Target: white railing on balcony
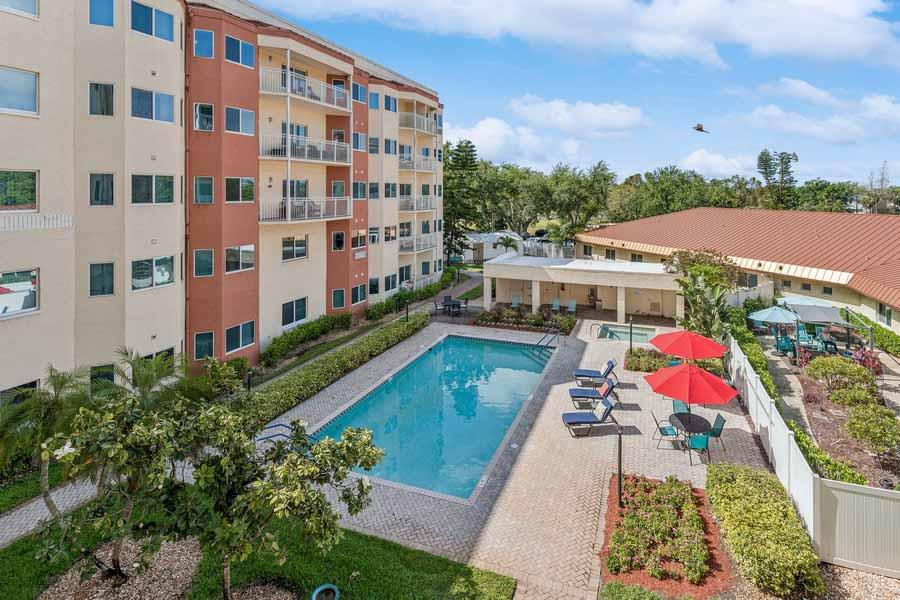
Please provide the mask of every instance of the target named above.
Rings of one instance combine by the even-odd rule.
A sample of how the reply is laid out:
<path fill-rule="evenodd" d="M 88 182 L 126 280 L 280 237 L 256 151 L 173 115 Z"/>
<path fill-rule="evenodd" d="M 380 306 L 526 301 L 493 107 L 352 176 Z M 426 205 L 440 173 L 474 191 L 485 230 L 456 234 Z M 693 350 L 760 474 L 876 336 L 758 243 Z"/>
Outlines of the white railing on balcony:
<path fill-rule="evenodd" d="M 436 132 L 436 124 L 434 120 L 425 115 L 411 112 L 401 112 L 399 115 L 399 126 L 402 128 L 410 128 L 433 134 Z"/>
<path fill-rule="evenodd" d="M 432 233 L 433 234 L 425 234 L 416 236 L 416 250 L 418 251 L 430 249 L 436 247 L 437 240 L 436 235 Z"/>
<path fill-rule="evenodd" d="M 427 286 L 431 284 L 437 282 L 438 278 L 436 274 L 432 274 L 432 275 L 420 277 L 414 281 L 414 289 L 419 289 Z"/>
<path fill-rule="evenodd" d="M 420 156 L 402 155 L 399 158 L 399 168 L 402 170 L 410 170 L 431 172 L 435 172 L 436 162 L 433 158 Z"/>
<path fill-rule="evenodd" d="M 345 218 L 352 216 L 352 200 L 348 197 L 320 197 L 318 198 L 286 198 L 271 200 L 260 200 L 259 222 L 290 222 Z"/>
<path fill-rule="evenodd" d="M 405 196 L 401 195 L 399 198 L 399 211 L 419 211 L 430 210 L 434 208 L 433 200 L 431 196 L 420 196 L 416 197 L 410 196 Z"/>
<path fill-rule="evenodd" d="M 415 252 L 415 240 L 414 236 L 409 236 L 405 237 L 398 237 L 398 253 L 408 253 Z"/>
<path fill-rule="evenodd" d="M 265 134 L 260 136 L 260 157 L 287 158 L 288 147 L 289 145 L 292 159 L 313 161 L 345 164 L 349 165 L 351 161 L 350 147 L 347 143 L 313 139 L 300 136 L 290 136 L 279 134 Z M 288 145 L 288 136 L 291 140 Z"/>
<path fill-rule="evenodd" d="M 286 71 L 275 69 L 260 69 L 260 92 L 287 93 L 289 88 L 291 95 L 314 102 L 338 108 L 344 110 L 350 110 L 350 100 L 348 92 L 342 88 L 336 87 L 321 81 L 295 73 L 289 75 Z"/>

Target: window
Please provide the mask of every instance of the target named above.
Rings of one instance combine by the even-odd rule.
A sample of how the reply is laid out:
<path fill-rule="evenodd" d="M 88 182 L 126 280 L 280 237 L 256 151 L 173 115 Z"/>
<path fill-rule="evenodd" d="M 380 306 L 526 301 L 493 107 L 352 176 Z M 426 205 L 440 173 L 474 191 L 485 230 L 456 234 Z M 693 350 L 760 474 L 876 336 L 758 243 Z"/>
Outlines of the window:
<path fill-rule="evenodd" d="M 214 356 L 214 332 L 201 332 L 194 335 L 194 360 L 200 360 Z"/>
<path fill-rule="evenodd" d="M 442 162 L 443 160 L 443 149 L 440 149 L 440 148 L 435 150 L 435 155 L 437 158 L 438 162 Z"/>
<path fill-rule="evenodd" d="M 605 259 L 608 260 L 616 260 L 616 249 L 606 248 L 605 251 Z"/>
<path fill-rule="evenodd" d="M 397 183 L 384 183 L 384 198 L 393 198 L 397 197 Z"/>
<path fill-rule="evenodd" d="M 39 384 L 38 379 L 30 382 L 14 387 L 3 390 L 0 390 L 0 404 L 17 404 L 26 399 L 31 392 L 37 390 Z"/>
<path fill-rule="evenodd" d="M 292 237 L 282 237 L 282 260 L 287 261 L 307 258 L 308 254 L 308 236 L 300 237 Z"/>
<path fill-rule="evenodd" d="M 332 292 L 332 309 L 339 309 L 344 308 L 345 304 L 345 289 L 333 289 Z"/>
<path fill-rule="evenodd" d="M 584 245 L 583 248 L 583 255 L 587 257 L 592 257 L 592 247 L 589 245 Z"/>
<path fill-rule="evenodd" d="M 397 112 L 397 98 L 385 94 L 384 99 L 384 106 L 385 110 L 392 112 Z"/>
<path fill-rule="evenodd" d="M 132 30 L 159 38 L 168 41 L 174 41 L 174 18 L 172 14 L 147 6 L 132 0 Z"/>
<path fill-rule="evenodd" d="M 352 97 L 354 101 L 362 103 L 367 103 L 367 90 L 365 86 L 353 82 L 352 87 Z"/>
<path fill-rule="evenodd" d="M 38 114 L 38 87 L 39 75 L 33 72 L 5 67 L 0 67 L 0 109 L 17 113 Z"/>
<path fill-rule="evenodd" d="M 437 259 L 435 262 L 435 271 L 438 272 L 442 271 L 442 259 Z"/>
<path fill-rule="evenodd" d="M 399 186 L 399 195 L 402 197 L 408 197 L 412 196 L 412 184 L 408 184 L 400 183 Z"/>
<path fill-rule="evenodd" d="M 354 249 L 362 248 L 366 247 L 367 234 L 366 230 L 361 229 L 352 232 L 351 243 L 351 248 Z"/>
<path fill-rule="evenodd" d="M 369 287 L 368 291 L 369 295 L 379 294 L 379 289 L 380 279 L 377 277 L 373 277 L 369 279 Z"/>
<path fill-rule="evenodd" d="M 225 35 L 225 57 L 226 61 L 235 63 L 251 69 L 255 68 L 255 48 L 253 44 Z"/>
<path fill-rule="evenodd" d="M 226 353 L 233 352 L 253 345 L 255 341 L 255 321 L 249 321 L 226 329 Z"/>
<path fill-rule="evenodd" d="M 0 286 L 9 291 L 0 295 L 0 318 L 18 315 L 39 310 L 39 269 L 18 271 L 0 272 Z"/>
<path fill-rule="evenodd" d="M 0 170 L 0 210 L 4 211 L 13 210 L 36 210 L 38 205 L 38 171 L 24 171 Z"/>
<path fill-rule="evenodd" d="M 429 220 L 425 220 L 421 222 L 421 233 L 424 234 L 430 234 L 431 224 Z"/>
<path fill-rule="evenodd" d="M 366 284 L 361 284 L 351 288 L 351 303 L 354 305 L 364 302 L 367 298 L 367 288 Z"/>
<path fill-rule="evenodd" d="M 331 140 L 335 142 L 344 143 L 345 141 L 345 133 L 343 129 L 332 129 L 332 135 Z"/>
<path fill-rule="evenodd" d="M 345 196 L 345 182 L 342 180 L 336 180 L 331 182 L 331 197 L 336 198 L 341 198 Z"/>
<path fill-rule="evenodd" d="M 90 193 L 89 206 L 112 206 L 114 202 L 114 178 L 113 174 L 90 174 L 89 179 Z"/>
<path fill-rule="evenodd" d="M 370 136 L 368 140 L 368 152 L 371 154 L 378 154 L 380 147 L 380 138 Z"/>
<path fill-rule="evenodd" d="M 353 132 L 352 137 L 352 146 L 354 150 L 365 151 L 367 150 L 368 141 L 367 140 L 367 136 L 365 133 Z"/>
<path fill-rule="evenodd" d="M 238 272 L 255 269 L 255 244 L 246 245 L 229 247 L 225 248 L 225 272 L 228 273 Z"/>
<path fill-rule="evenodd" d="M 98 263 L 89 265 L 89 295 L 92 297 L 114 295 L 114 263 Z"/>
<path fill-rule="evenodd" d="M 393 226 L 384 226 L 384 241 L 385 243 L 389 242 L 396 241 L 397 237 L 397 225 Z"/>
<path fill-rule="evenodd" d="M 255 179 L 244 177 L 227 177 L 225 180 L 225 199 L 226 203 L 251 203 L 255 201 Z"/>
<path fill-rule="evenodd" d="M 369 245 L 378 244 L 380 235 L 380 231 L 378 227 L 369 227 Z"/>
<path fill-rule="evenodd" d="M 213 204 L 214 200 L 214 186 L 213 177 L 207 176 L 198 176 L 194 178 L 194 204 Z"/>
<path fill-rule="evenodd" d="M 195 103 L 194 108 L 194 129 L 198 131 L 214 131 L 214 106 L 211 104 L 199 103 Z"/>
<path fill-rule="evenodd" d="M 892 327 L 892 308 L 880 302 L 878 302 L 877 307 L 877 321 L 882 324 L 888 327 Z"/>
<path fill-rule="evenodd" d="M 396 140 L 385 138 L 384 141 L 384 154 L 389 155 L 396 155 L 398 152 L 398 144 Z"/>
<path fill-rule="evenodd" d="M 643 262 L 643 256 L 640 254 L 632 253 L 631 256 L 631 262 Z"/>
<path fill-rule="evenodd" d="M 792 286 L 792 284 L 791 280 L 786 279 L 781 281 L 782 288 L 790 289 Z"/>
<path fill-rule="evenodd" d="M 302 298 L 291 301 L 282 304 L 282 327 L 289 327 L 306 320 L 307 316 L 307 298 Z"/>
<path fill-rule="evenodd" d="M 401 222 L 399 225 L 399 231 L 400 237 L 410 237 L 412 234 L 412 222 Z"/>
<path fill-rule="evenodd" d="M 345 246 L 345 232 L 340 231 L 332 232 L 332 251 L 343 251 Z"/>
<path fill-rule="evenodd" d="M 213 249 L 197 249 L 193 251 L 193 273 L 194 277 L 211 277 L 214 273 L 214 253 Z"/>
<path fill-rule="evenodd" d="M 397 288 L 397 274 L 392 274 L 384 277 L 384 291 L 387 292 Z"/>
<path fill-rule="evenodd" d="M 30 16 L 37 17 L 38 13 L 38 8 L 37 4 L 38 0 L 0 0 L 0 10 L 7 10 L 11 12 Z M 112 0 L 106 0 L 111 3 Z M 94 2 L 92 1 L 92 7 Z"/>
<path fill-rule="evenodd" d="M 255 115 L 254 111 L 232 107 L 226 107 L 226 122 L 225 129 L 229 132 L 247 135 L 255 135 Z"/>
<path fill-rule="evenodd" d="M 92 393 L 102 390 L 104 385 L 114 383 L 115 379 L 115 369 L 113 364 L 94 366 L 90 368 L 89 375 L 89 380 Z"/>
<path fill-rule="evenodd" d="M 132 204 L 172 204 L 174 201 L 174 176 L 156 175 L 132 175 Z"/>
<path fill-rule="evenodd" d="M 833 288 L 828 286 L 823 286 L 823 294 L 826 295 L 833 295 Z"/>
<path fill-rule="evenodd" d="M 801 290 L 804 291 L 811 291 L 811 284 L 807 283 L 801 283 Z"/>
<path fill-rule="evenodd" d="M 430 262 L 428 261 L 423 261 L 421 264 L 421 275 L 426 276 L 430 274 Z"/>
<path fill-rule="evenodd" d="M 437 185 L 436 187 L 437 191 L 436 195 L 439 197 L 442 197 L 443 195 L 443 190 L 442 185 Z"/>
<path fill-rule="evenodd" d="M 400 267 L 398 277 L 401 284 L 411 280 L 411 265 L 405 265 L 407 266 Z"/>
<path fill-rule="evenodd" d="M 427 184 L 422 184 L 421 189 L 421 195 L 424 196 L 429 196 L 429 192 L 430 188 L 429 184 L 425 183 Z"/>
<path fill-rule="evenodd" d="M 378 182 L 369 183 L 369 199 L 378 199 L 380 191 L 380 186 Z"/>
<path fill-rule="evenodd" d="M 442 232 L 442 219 L 437 219 L 436 231 L 440 232 L 441 230 Z"/>
<path fill-rule="evenodd" d="M 206 30 L 196 29 L 198 30 L 194 30 L 194 56 L 201 58 L 214 58 L 214 32 Z"/>
<path fill-rule="evenodd" d="M 352 182 L 352 193 L 354 199 L 366 199 L 367 195 L 367 186 L 366 182 Z"/>
<path fill-rule="evenodd" d="M 114 116 L 114 88 L 113 84 L 99 83 L 89 83 L 89 114 L 95 116 Z"/>
<path fill-rule="evenodd" d="M 379 93 L 375 92 L 369 92 L 369 108 L 373 110 L 378 110 L 380 107 L 380 100 Z"/>
<path fill-rule="evenodd" d="M 132 109 L 131 113 L 132 117 L 174 123 L 174 96 L 169 94 L 136 88 L 132 88 Z"/>
<path fill-rule="evenodd" d="M 131 277 L 132 283 L 132 290 L 136 291 L 150 288 L 163 286 L 171 284 L 175 282 L 174 267 L 174 256 L 166 256 L 132 261 Z"/>

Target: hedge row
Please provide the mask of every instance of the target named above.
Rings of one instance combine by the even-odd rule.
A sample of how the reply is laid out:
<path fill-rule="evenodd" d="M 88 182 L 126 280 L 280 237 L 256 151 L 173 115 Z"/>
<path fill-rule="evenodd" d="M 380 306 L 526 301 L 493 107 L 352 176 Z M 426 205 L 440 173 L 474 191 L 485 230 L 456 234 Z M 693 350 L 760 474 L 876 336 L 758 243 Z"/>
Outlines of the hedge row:
<path fill-rule="evenodd" d="M 747 326 L 747 314 L 745 310 L 740 308 L 732 308 L 730 314 L 730 323 L 729 328 L 731 336 L 737 343 L 746 356 L 751 366 L 760 378 L 764 388 L 771 398 L 780 406 L 780 395 L 769 371 L 766 357 L 761 346 Z"/>
<path fill-rule="evenodd" d="M 788 495 L 777 478 L 770 473 L 746 467 L 712 463 L 708 468 L 707 491 L 723 535 L 742 574 L 763 590 L 781 597 L 792 596 L 817 596 L 824 593 L 824 585 L 818 566 L 818 557 Z"/>
<path fill-rule="evenodd" d="M 850 313 L 848 320 L 852 323 L 864 325 L 868 326 L 872 328 L 875 345 L 880 349 L 895 356 L 900 357 L 900 336 L 891 330 L 886 328 L 863 316 L 856 313 Z M 844 311 L 846 316 L 848 311 Z"/>
<path fill-rule="evenodd" d="M 350 372 L 416 333 L 427 325 L 430 316 L 426 313 L 415 313 L 410 315 L 409 320 L 398 320 L 346 347 L 324 356 L 271 383 L 260 391 L 246 396 L 240 402 L 239 410 L 247 415 L 248 422 L 255 427 L 259 427 L 296 405 L 305 401 Z"/>
<path fill-rule="evenodd" d="M 787 426 L 794 434 L 794 438 L 796 443 L 813 470 L 822 477 L 837 481 L 862 485 L 866 485 L 867 481 L 866 477 L 854 469 L 847 463 L 834 459 L 826 452 L 816 445 L 815 441 L 793 421 L 786 421 Z"/>
<path fill-rule="evenodd" d="M 348 312 L 338 315 L 324 315 L 310 322 L 296 327 L 274 338 L 260 357 L 260 362 L 265 366 L 270 367 L 276 364 L 290 353 L 297 349 L 303 344 L 314 340 L 336 329 L 348 329 L 352 323 L 352 314 Z"/>
<path fill-rule="evenodd" d="M 626 350 L 625 359 L 625 369 L 628 370 L 642 372 L 655 372 L 662 368 L 668 367 L 672 361 L 681 361 L 678 357 L 666 355 L 656 350 L 638 347 Z M 694 361 L 698 366 L 719 376 L 724 376 L 725 373 L 722 359 L 717 358 L 713 359 L 706 359 Z"/>
<path fill-rule="evenodd" d="M 400 308 L 411 302 L 417 302 L 431 298 L 452 285 L 456 276 L 456 268 L 448 267 L 442 273 L 440 280 L 416 290 L 402 290 L 390 298 L 377 303 L 369 304 L 365 312 L 366 320 L 378 320 L 388 314 L 395 312 Z"/>

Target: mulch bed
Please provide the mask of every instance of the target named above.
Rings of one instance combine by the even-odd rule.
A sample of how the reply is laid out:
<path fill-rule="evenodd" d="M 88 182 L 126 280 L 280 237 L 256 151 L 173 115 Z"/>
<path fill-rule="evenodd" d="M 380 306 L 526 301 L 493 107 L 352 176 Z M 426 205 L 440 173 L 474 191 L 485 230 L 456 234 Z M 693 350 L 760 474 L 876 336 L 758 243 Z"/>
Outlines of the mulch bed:
<path fill-rule="evenodd" d="M 692 487 L 692 492 L 704 523 L 705 539 L 710 556 L 709 566 L 711 570 L 701 585 L 695 585 L 684 579 L 656 579 L 643 570 L 614 574 L 606 568 L 605 559 L 612 534 L 621 517 L 617 502 L 617 476 L 613 475 L 610 479 L 604 534 L 604 543 L 600 553 L 602 578 L 604 582 L 617 581 L 625 584 L 641 586 L 654 591 L 668 598 L 682 598 L 687 597 L 697 600 L 704 600 L 731 589 L 735 580 L 734 569 L 717 526 L 712 517 L 705 491 Z M 669 568 L 678 568 L 674 565 L 663 565 Z"/>
<path fill-rule="evenodd" d="M 827 398 L 827 393 L 821 384 L 802 373 L 798 373 L 798 378 L 802 387 L 804 407 L 817 445 L 834 458 L 850 464 L 868 479 L 870 485 L 877 486 L 880 479 L 887 477 L 896 483 L 900 482 L 900 464 L 895 463 L 891 464 L 885 463 L 867 451 L 864 445 L 848 435 L 846 425 L 851 407 L 834 403 Z"/>

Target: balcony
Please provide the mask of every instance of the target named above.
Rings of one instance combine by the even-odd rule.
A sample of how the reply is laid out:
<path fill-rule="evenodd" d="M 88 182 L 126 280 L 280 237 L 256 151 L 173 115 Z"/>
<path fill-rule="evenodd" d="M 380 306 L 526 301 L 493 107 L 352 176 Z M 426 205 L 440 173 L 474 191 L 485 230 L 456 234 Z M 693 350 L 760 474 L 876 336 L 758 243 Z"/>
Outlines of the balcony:
<path fill-rule="evenodd" d="M 399 158 L 399 169 L 410 171 L 433 172 L 436 170 L 436 165 L 437 161 L 429 157 L 405 155 L 401 155 Z"/>
<path fill-rule="evenodd" d="M 434 135 L 437 133 L 437 126 L 435 121 L 427 116 L 411 112 L 401 112 L 399 115 L 399 128 L 413 129 L 417 131 L 428 133 Z"/>
<path fill-rule="evenodd" d="M 427 286 L 433 283 L 436 283 L 439 279 L 438 273 L 426 276 L 421 276 L 415 280 L 414 285 L 414 289 L 418 290 L 419 289 Z"/>
<path fill-rule="evenodd" d="M 352 200 L 348 197 L 321 197 L 319 198 L 284 198 L 277 200 L 260 200 L 260 210 L 259 219 L 260 223 L 288 223 L 318 221 L 347 218 L 352 217 Z"/>
<path fill-rule="evenodd" d="M 277 69 L 260 69 L 260 91 L 266 93 L 287 94 L 290 88 L 290 95 L 316 104 L 345 111 L 350 111 L 350 100 L 349 93 L 344 89 L 330 85 L 324 82 L 294 73 L 289 74 L 285 71 Z"/>
<path fill-rule="evenodd" d="M 398 237 L 399 244 L 398 248 L 398 252 L 402 254 L 407 253 L 412 253 L 431 249 L 436 247 L 437 243 L 436 235 L 432 233 L 415 236 Z"/>
<path fill-rule="evenodd" d="M 295 160 L 342 165 L 351 165 L 350 147 L 348 143 L 314 139 L 298 136 L 289 136 L 281 134 L 260 135 L 260 158 L 286 159 L 288 155 L 288 147 L 287 138 L 290 137 L 290 158 Z"/>
<path fill-rule="evenodd" d="M 399 210 L 407 212 L 421 211 L 434 210 L 434 205 L 433 198 L 430 196 L 419 196 L 415 197 L 411 196 L 399 196 Z"/>

